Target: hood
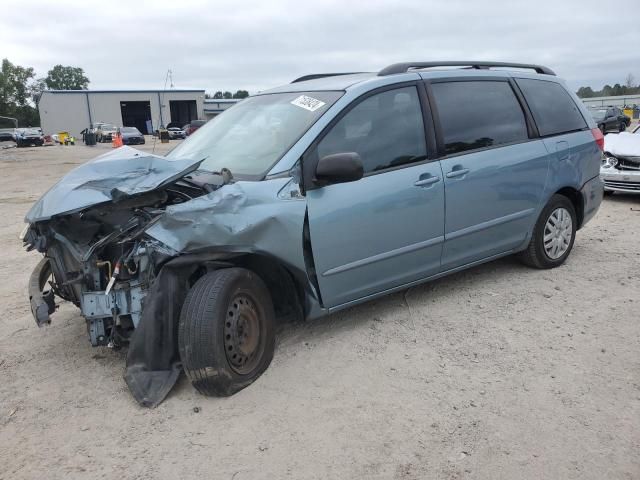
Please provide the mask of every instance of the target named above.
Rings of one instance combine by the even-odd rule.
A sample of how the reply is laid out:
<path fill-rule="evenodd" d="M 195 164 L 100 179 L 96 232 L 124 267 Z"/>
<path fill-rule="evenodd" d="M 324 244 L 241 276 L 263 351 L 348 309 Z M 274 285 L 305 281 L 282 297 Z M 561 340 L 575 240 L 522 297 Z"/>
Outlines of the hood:
<path fill-rule="evenodd" d="M 34 204 L 25 217 L 25 222 L 32 223 L 47 220 L 56 215 L 73 213 L 95 205 L 111 201 L 117 201 L 162 187 L 197 169 L 202 160 L 171 160 L 129 147 L 123 146 L 81 165 L 70 172 L 51 188 Z"/>
<path fill-rule="evenodd" d="M 618 134 L 609 134 L 605 136 L 605 146 L 604 151 L 612 154 L 616 156 L 627 157 L 640 157 L 640 134 L 636 133 L 623 132 Z"/>

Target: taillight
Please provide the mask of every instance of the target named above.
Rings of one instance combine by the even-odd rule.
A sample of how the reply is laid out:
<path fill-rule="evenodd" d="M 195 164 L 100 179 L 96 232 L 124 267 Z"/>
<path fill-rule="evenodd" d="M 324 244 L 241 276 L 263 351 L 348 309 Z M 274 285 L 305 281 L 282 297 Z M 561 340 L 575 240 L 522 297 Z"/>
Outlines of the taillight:
<path fill-rule="evenodd" d="M 604 136 L 600 129 L 598 128 L 592 128 L 591 131 L 596 143 L 602 152 L 604 149 Z"/>

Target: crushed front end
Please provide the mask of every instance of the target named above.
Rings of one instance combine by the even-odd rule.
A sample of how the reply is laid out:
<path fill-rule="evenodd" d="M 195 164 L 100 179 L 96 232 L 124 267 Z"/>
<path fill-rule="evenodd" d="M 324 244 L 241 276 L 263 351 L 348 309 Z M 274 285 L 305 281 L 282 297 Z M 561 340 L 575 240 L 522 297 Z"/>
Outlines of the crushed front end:
<path fill-rule="evenodd" d="M 162 262 L 177 254 L 158 242 L 145 236 L 144 231 L 162 211 L 163 206 L 174 200 L 164 191 L 145 194 L 137 198 L 113 204 L 108 204 L 30 225 L 23 237 L 26 249 L 42 252 L 45 257 L 34 270 L 29 285 L 29 293 L 32 312 L 39 326 L 50 323 L 50 316 L 55 310 L 54 295 L 78 306 L 86 320 L 91 345 L 117 347 L 126 344 L 140 320 L 144 298 Z"/>
<path fill-rule="evenodd" d="M 180 254 L 145 233 L 165 212 L 166 208 L 190 201 L 214 191 L 228 181 L 219 175 L 198 171 L 199 161 L 172 161 L 128 147 L 122 147 L 84 164 L 71 171 L 36 202 L 26 216 L 27 225 L 21 236 L 26 249 L 39 251 L 44 257 L 32 274 L 29 283 L 31 309 L 38 326 L 49 324 L 56 308 L 55 297 L 71 302 L 79 308 L 86 320 L 91 344 L 118 347 L 128 342 L 141 320 L 146 297 L 164 263 Z"/>

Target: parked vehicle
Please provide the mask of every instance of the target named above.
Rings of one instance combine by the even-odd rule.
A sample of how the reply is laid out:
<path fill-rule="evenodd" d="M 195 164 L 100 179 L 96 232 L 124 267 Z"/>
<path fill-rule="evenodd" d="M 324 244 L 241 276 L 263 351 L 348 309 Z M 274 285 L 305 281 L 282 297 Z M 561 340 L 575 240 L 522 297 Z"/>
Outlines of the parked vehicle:
<path fill-rule="evenodd" d="M 621 109 L 617 107 L 601 107 L 597 108 L 591 107 L 589 110 L 601 131 L 605 134 L 609 132 L 623 132 L 630 125 L 631 119 L 623 113 Z"/>
<path fill-rule="evenodd" d="M 15 136 L 15 128 L 0 128 L 0 141 L 7 141 L 14 140 Z"/>
<path fill-rule="evenodd" d="M 605 194 L 611 195 L 615 192 L 640 193 L 640 124 L 631 132 L 626 132 L 615 135 L 610 134 L 605 136 L 604 145 L 604 155 L 600 172 L 600 175 L 604 183 Z"/>
<path fill-rule="evenodd" d="M 26 215 L 25 245 L 46 255 L 30 279 L 31 308 L 38 325 L 48 324 L 55 309 L 54 295 L 73 302 L 83 311 L 92 345 L 129 345 L 125 381 L 140 404 L 153 407 L 164 398 L 183 369 L 197 390 L 205 395 L 230 395 L 254 382 L 269 365 L 275 349 L 275 323 L 284 318 L 313 319 L 353 305 L 507 255 L 517 254 L 529 266 L 544 269 L 561 266 L 570 254 L 578 231 L 597 213 L 604 187 L 599 176 L 604 136 L 578 98 L 545 66 L 482 62 L 439 62 L 394 64 L 377 73 L 313 75 L 248 98 L 229 109 L 162 158 L 124 146 L 76 168 L 47 192 Z"/>
<path fill-rule="evenodd" d="M 186 138 L 186 134 L 185 130 L 182 129 L 177 127 L 170 127 L 166 130 L 168 130 L 169 138 L 172 139 L 184 139 Z"/>
<path fill-rule="evenodd" d="M 103 123 L 95 127 L 95 123 L 94 126 L 96 129 L 96 141 L 99 143 L 104 143 L 111 142 L 114 135 L 117 133 L 118 129 L 115 125 Z"/>
<path fill-rule="evenodd" d="M 145 144 L 145 138 L 143 134 L 135 127 L 123 127 L 119 129 L 122 139 L 124 145 L 132 145 Z"/>
<path fill-rule="evenodd" d="M 15 130 L 15 141 L 17 147 L 42 146 L 44 142 L 44 137 L 40 128 L 19 128 Z"/>
<path fill-rule="evenodd" d="M 187 124 L 181 128 L 186 132 L 187 136 L 192 134 L 201 127 L 208 122 L 205 120 L 194 120 L 190 122 L 192 123 Z"/>

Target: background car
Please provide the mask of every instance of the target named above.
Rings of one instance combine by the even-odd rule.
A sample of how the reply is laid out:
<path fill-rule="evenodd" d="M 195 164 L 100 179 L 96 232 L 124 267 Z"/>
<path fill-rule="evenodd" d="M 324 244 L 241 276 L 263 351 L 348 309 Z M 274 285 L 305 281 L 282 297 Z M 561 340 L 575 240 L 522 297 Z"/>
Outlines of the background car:
<path fill-rule="evenodd" d="M 186 133 L 187 136 L 193 134 L 193 133 L 207 122 L 206 120 L 193 120 L 192 122 L 182 127 L 182 128 Z"/>
<path fill-rule="evenodd" d="M 640 193 L 640 124 L 634 128 L 633 132 L 623 132 L 618 135 L 606 135 L 604 141 L 604 156 L 600 171 L 600 177 L 604 182 L 605 190 L 605 194 L 610 195 L 615 192 L 636 193 Z"/>
<path fill-rule="evenodd" d="M 17 147 L 38 146 L 42 146 L 44 142 L 44 137 L 40 128 L 20 128 L 15 130 L 15 140 Z"/>
<path fill-rule="evenodd" d="M 624 132 L 631 122 L 630 118 L 625 115 L 619 107 L 591 107 L 589 110 L 601 131 L 604 133 L 613 132 Z"/>
<path fill-rule="evenodd" d="M 122 139 L 123 145 L 145 144 L 145 139 L 143 134 L 135 127 L 123 127 L 119 129 Z"/>
<path fill-rule="evenodd" d="M 0 141 L 6 141 L 13 140 L 15 136 L 15 128 L 0 128 Z"/>
<path fill-rule="evenodd" d="M 168 130 L 170 140 L 171 139 L 185 139 L 186 137 L 186 132 L 182 129 L 178 127 L 170 127 L 166 130 Z"/>
<path fill-rule="evenodd" d="M 96 130 L 96 141 L 99 143 L 104 143 L 112 141 L 112 137 L 118 130 L 116 126 L 111 124 L 99 124 Z"/>

